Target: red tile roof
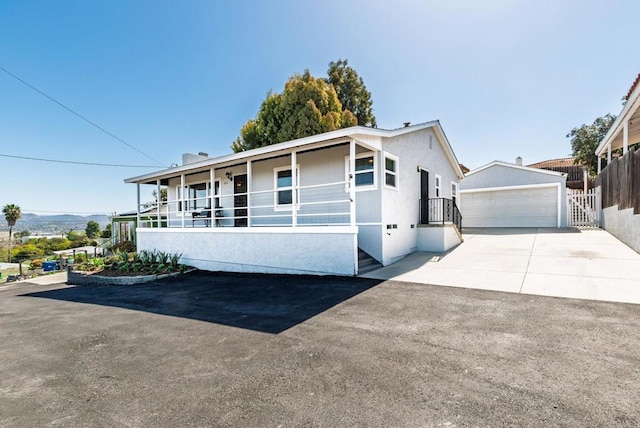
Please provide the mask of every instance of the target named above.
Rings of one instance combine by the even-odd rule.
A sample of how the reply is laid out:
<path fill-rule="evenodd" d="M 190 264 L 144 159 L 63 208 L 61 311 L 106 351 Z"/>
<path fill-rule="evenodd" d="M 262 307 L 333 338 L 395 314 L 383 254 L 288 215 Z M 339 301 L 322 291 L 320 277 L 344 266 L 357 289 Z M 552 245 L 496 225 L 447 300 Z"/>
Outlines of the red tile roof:
<path fill-rule="evenodd" d="M 640 82 L 640 73 L 639 73 L 635 80 L 624 99 L 625 99 L 625 101 L 629 99 L 633 92 Z"/>
<path fill-rule="evenodd" d="M 569 158 L 564 158 L 548 160 L 528 165 L 529 167 L 536 168 L 546 169 L 553 168 L 565 168 L 570 167 L 577 166 L 581 168 L 580 166 L 575 164 L 575 161 L 573 157 L 567 157 Z"/>

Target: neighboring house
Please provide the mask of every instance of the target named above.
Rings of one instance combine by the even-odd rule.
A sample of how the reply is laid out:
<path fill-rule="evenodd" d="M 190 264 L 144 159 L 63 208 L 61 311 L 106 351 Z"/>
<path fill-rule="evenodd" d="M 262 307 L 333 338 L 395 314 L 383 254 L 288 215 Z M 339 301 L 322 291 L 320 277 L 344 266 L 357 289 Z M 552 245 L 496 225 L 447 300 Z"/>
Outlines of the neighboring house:
<path fill-rule="evenodd" d="M 136 230 L 137 248 L 182 253 L 183 262 L 203 269 L 224 271 L 353 275 L 358 273 L 359 250 L 366 253 L 383 265 L 388 265 L 417 250 L 444 251 L 461 242 L 459 213 L 455 204 L 459 180 L 464 176 L 438 120 L 394 130 L 383 130 L 356 126 L 300 139 L 215 158 L 189 154 L 183 155 L 183 165 L 124 180 L 139 185 L 153 185 L 159 193 L 162 187 L 167 187 L 168 201 L 160 205 L 167 208 L 167 221 L 150 224 L 139 222 Z"/>
<path fill-rule="evenodd" d="M 157 206 L 141 208 L 139 220 L 137 211 L 133 211 L 116 214 L 110 217 L 112 229 L 111 240 L 112 246 L 124 241 L 136 242 L 136 229 L 139 223 L 146 227 L 157 227 L 158 220 L 166 226 L 166 213 L 167 209 L 166 205 L 161 208 L 161 217 L 159 220 L 157 215 L 158 211 Z"/>
<path fill-rule="evenodd" d="M 575 159 L 572 157 L 566 157 L 568 158 L 552 159 L 528 165 L 528 167 L 542 169 L 559 172 L 567 174 L 567 183 L 566 181 L 567 188 L 580 190 L 585 188 L 585 181 L 587 173 L 584 167 L 575 163 Z"/>
<path fill-rule="evenodd" d="M 460 185 L 461 201 L 460 210 L 464 219 L 464 227 L 566 227 L 566 174 L 549 170 L 533 168 L 505 162 L 494 161 L 466 174 Z"/>
<path fill-rule="evenodd" d="M 606 135 L 597 147 L 595 154 L 598 158 L 598 175 L 595 181 L 596 185 L 601 186 L 602 202 L 602 227 L 639 253 L 640 251 L 640 73 L 625 96 L 625 105 Z M 603 158 L 607 158 L 607 165 L 603 170 L 602 163 Z M 613 151 L 622 151 L 622 156 L 614 156 Z"/>

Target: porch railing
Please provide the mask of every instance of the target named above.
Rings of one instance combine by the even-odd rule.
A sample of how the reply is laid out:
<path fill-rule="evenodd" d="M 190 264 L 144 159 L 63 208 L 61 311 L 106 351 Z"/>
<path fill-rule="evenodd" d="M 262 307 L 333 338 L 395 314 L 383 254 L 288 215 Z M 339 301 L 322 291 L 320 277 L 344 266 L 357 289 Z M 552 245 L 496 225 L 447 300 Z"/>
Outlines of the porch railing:
<path fill-rule="evenodd" d="M 141 211 L 152 210 L 141 215 L 140 227 L 156 228 L 161 227 L 236 227 L 289 226 L 351 225 L 350 201 L 347 181 L 315 185 L 299 186 L 295 187 L 295 210 L 292 204 L 294 189 L 287 188 L 202 196 L 180 199 L 170 199 L 160 203 L 160 222 L 157 218 L 157 203 L 141 205 Z"/>
<path fill-rule="evenodd" d="M 427 199 L 419 199 L 420 224 L 454 224 L 460 232 L 462 228 L 462 217 L 456 203 L 452 199 L 442 198 L 431 198 Z"/>

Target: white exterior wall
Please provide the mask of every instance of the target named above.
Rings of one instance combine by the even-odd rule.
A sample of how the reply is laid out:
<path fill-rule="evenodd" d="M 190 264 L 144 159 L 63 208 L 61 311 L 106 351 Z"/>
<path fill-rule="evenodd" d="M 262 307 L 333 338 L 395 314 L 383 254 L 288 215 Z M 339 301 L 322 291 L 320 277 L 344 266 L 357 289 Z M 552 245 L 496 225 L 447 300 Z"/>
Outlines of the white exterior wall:
<path fill-rule="evenodd" d="M 602 209 L 602 227 L 621 241 L 636 251 L 640 253 L 640 214 L 634 214 L 634 209 L 632 208 L 622 210 L 618 210 L 618 205 Z"/>
<path fill-rule="evenodd" d="M 460 184 L 460 190 L 466 191 L 475 189 L 500 188 L 506 188 L 514 186 L 526 186 L 546 184 L 559 184 L 560 198 L 560 227 L 566 227 L 567 218 L 566 195 L 566 177 L 557 175 L 500 165 L 492 165 L 492 166 L 465 177 Z M 460 195 L 461 202 L 459 206 L 464 207 L 465 192 Z M 461 214 L 463 218 L 463 228 L 465 225 L 465 212 L 461 208 Z M 527 187 L 523 187 L 523 192 L 526 192 Z M 517 189 L 512 189 L 517 192 Z"/>
<path fill-rule="evenodd" d="M 384 157 L 380 163 L 379 176 L 382 192 L 382 233 L 383 265 L 388 265 L 417 250 L 419 213 L 420 187 L 420 176 L 419 167 L 429 171 L 429 198 L 435 198 L 435 174 L 441 175 L 441 190 L 440 197 L 451 198 L 451 182 L 459 183 L 455 169 L 451 164 L 434 132 L 430 128 L 392 138 L 383 139 L 383 151 L 398 158 L 397 190 L 384 185 Z M 397 228 L 387 229 L 387 225 L 397 225 Z M 431 148 L 429 148 L 429 139 L 431 135 Z"/>
<path fill-rule="evenodd" d="M 425 225 L 417 228 L 417 251 L 432 252 L 440 253 L 445 252 L 461 243 L 458 233 L 453 225 L 437 226 L 431 226 Z"/>
<path fill-rule="evenodd" d="M 323 227 L 287 228 L 276 227 L 244 228 L 172 229 L 137 229 L 137 250 L 156 250 L 173 253 L 182 253 L 181 262 L 202 269 L 215 271 L 328 275 L 355 275 L 357 267 L 357 228 L 345 226 L 337 227 L 327 226 Z"/>

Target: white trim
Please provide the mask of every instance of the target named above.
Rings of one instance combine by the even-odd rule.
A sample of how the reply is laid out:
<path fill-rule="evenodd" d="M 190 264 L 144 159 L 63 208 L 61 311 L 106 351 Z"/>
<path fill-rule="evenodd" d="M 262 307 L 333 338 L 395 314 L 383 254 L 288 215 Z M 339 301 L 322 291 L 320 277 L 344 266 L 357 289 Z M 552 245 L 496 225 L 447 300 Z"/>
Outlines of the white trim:
<path fill-rule="evenodd" d="M 219 164 L 242 161 L 271 154 L 277 152 L 287 151 L 304 146 L 320 143 L 320 145 L 334 143 L 337 139 L 347 138 L 356 139 L 360 136 L 379 137 L 390 138 L 426 129 L 433 128 L 435 134 L 444 150 L 449 161 L 460 178 L 464 176 L 454 153 L 438 120 L 392 130 L 387 130 L 357 126 L 342 129 L 286 142 L 271 145 L 215 158 L 208 158 L 197 162 L 125 179 L 125 183 L 144 182 L 158 178 L 169 178 L 185 171 L 210 167 Z M 369 140 L 364 144 L 373 151 L 381 150 L 382 141 L 375 143 Z"/>
<path fill-rule="evenodd" d="M 366 151 L 355 155 L 354 160 L 354 164 L 353 181 L 354 187 L 356 192 L 365 191 L 377 190 L 378 186 L 378 162 L 376 154 L 378 152 Z M 370 156 L 373 160 L 373 170 L 355 171 L 355 159 L 369 158 Z M 356 186 L 356 176 L 359 174 L 369 173 L 369 172 L 373 173 L 373 184 L 369 185 Z M 348 182 L 349 181 L 350 167 L 350 156 L 345 156 L 345 181 Z M 345 188 L 345 191 L 349 191 L 349 188 Z"/>
<path fill-rule="evenodd" d="M 241 227 L 225 227 L 203 228 L 183 228 L 175 227 L 156 229 L 158 228 L 136 228 L 136 233 L 229 233 L 271 234 L 358 234 L 358 226 L 300 226 L 295 228 L 289 227 L 283 227 L 255 226 L 251 228 Z"/>
<path fill-rule="evenodd" d="M 458 198 L 459 192 L 459 183 L 455 182 L 456 181 L 451 181 L 451 198 Z M 454 189 L 455 187 L 455 191 L 454 193 Z"/>
<path fill-rule="evenodd" d="M 500 161 L 496 160 L 473 170 L 468 172 L 465 177 L 469 176 L 484 170 L 493 166 L 500 166 L 532 172 L 550 175 L 557 176 L 565 176 L 568 174 L 554 171 L 547 170 L 536 168 L 518 165 Z"/>
<path fill-rule="evenodd" d="M 541 183 L 539 184 L 522 185 L 508 186 L 492 187 L 488 188 L 466 189 L 459 189 L 459 193 L 476 193 L 498 191 L 518 190 L 525 189 L 531 189 L 552 187 L 556 187 L 557 191 L 557 228 L 561 227 L 562 198 L 561 189 L 561 183 Z"/>
<path fill-rule="evenodd" d="M 382 164 L 381 169 L 383 173 L 383 183 L 384 187 L 390 189 L 398 191 L 399 189 L 399 157 L 398 157 L 387 152 L 383 152 L 382 157 Z M 393 161 L 395 165 L 395 171 L 388 171 L 386 168 L 386 162 L 387 158 Z M 386 181 L 387 172 L 395 177 L 395 186 L 388 185 Z"/>
<path fill-rule="evenodd" d="M 640 107 L 640 83 L 629 97 L 621 112 L 617 117 L 603 139 L 598 145 L 595 151 L 595 155 L 598 157 L 602 157 L 605 152 L 605 147 L 611 144 L 615 139 L 621 130 L 620 127 L 632 117 Z"/>
<path fill-rule="evenodd" d="M 440 175 L 439 174 L 435 174 L 434 185 L 435 183 L 435 198 L 442 198 L 442 179 Z"/>
<path fill-rule="evenodd" d="M 292 186 L 288 186 L 281 188 L 278 187 L 277 178 L 277 173 L 281 171 L 285 171 L 292 170 L 292 165 L 288 165 L 280 167 L 273 168 L 274 188 L 274 201 L 273 205 L 274 211 L 291 211 L 292 204 L 278 204 L 278 192 L 281 191 L 291 190 L 293 192 L 293 186 L 299 179 L 299 175 L 300 165 L 296 163 L 296 175 L 298 179 L 294 181 L 292 172 Z M 300 211 L 300 204 L 296 202 L 296 211 Z M 296 191 L 296 197 L 300 193 L 298 188 Z M 292 192 L 292 201 L 294 196 Z"/>

